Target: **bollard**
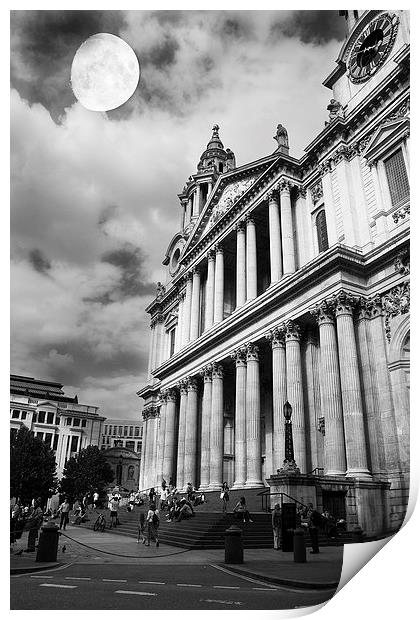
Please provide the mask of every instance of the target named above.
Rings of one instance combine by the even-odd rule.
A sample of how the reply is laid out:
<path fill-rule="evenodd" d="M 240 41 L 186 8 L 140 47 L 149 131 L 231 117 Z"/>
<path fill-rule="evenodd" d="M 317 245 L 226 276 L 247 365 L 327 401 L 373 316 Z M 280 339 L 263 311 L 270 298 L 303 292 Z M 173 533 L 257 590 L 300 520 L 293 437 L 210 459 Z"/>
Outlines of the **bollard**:
<path fill-rule="evenodd" d="M 41 532 L 39 538 L 38 548 L 36 558 L 36 562 L 53 562 L 57 561 L 57 557 L 59 536 L 59 529 L 56 523 L 50 521 L 41 528 Z"/>
<path fill-rule="evenodd" d="M 301 563 L 306 563 L 306 548 L 304 530 L 299 528 L 294 531 L 294 562 Z"/>
<path fill-rule="evenodd" d="M 360 526 L 356 525 L 353 530 L 352 532 L 353 542 L 358 543 L 362 543 L 364 540 L 364 534 L 362 529 Z"/>
<path fill-rule="evenodd" d="M 233 525 L 225 531 L 225 563 L 230 564 L 239 564 L 243 563 L 243 554 L 242 533 L 242 529 L 236 525 Z"/>

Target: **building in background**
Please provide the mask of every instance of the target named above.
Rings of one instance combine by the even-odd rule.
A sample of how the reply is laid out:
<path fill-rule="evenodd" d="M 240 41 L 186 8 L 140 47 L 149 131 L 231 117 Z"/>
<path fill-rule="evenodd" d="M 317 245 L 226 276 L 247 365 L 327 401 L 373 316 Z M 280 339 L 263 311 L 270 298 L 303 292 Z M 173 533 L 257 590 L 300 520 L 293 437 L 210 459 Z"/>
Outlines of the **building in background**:
<path fill-rule="evenodd" d="M 233 151 L 224 148 L 217 124 L 196 169 L 180 193 L 180 227 L 171 240 L 163 262 L 167 267 L 167 282 L 158 285 L 156 298 L 146 310 L 152 316 L 148 383 L 137 394 L 144 399 L 144 454 L 140 474 L 140 487 L 154 486 L 172 477 L 180 489 L 190 482 L 208 492 L 219 489 L 225 479 L 232 488 L 260 491 L 266 485 L 345 518 L 350 530 L 360 525 L 369 535 L 396 529 L 403 523 L 408 499 L 409 477 L 409 305 L 409 231 L 410 209 L 409 180 L 409 24 L 407 11 L 341 11 L 350 26 L 335 66 L 323 84 L 332 91 L 325 126 L 299 160 L 289 155 L 289 135 L 280 123 L 274 136 L 278 148 L 270 155 L 237 167 Z M 287 400 L 291 404 L 296 464 L 285 462 L 283 408 Z"/>
<path fill-rule="evenodd" d="M 106 450 L 115 447 L 124 447 L 141 455 L 142 448 L 143 430 L 143 423 L 132 419 L 113 419 L 107 418 L 103 426 L 102 434 L 100 444 L 101 450 Z"/>
<path fill-rule="evenodd" d="M 66 461 L 71 457 L 76 456 L 80 450 L 90 445 L 99 446 L 102 433 L 102 426 L 105 418 L 98 414 L 98 407 L 80 404 L 77 397 L 69 397 L 65 395 L 62 384 L 18 375 L 10 375 L 10 424 L 12 429 L 19 429 L 22 424 L 28 427 L 33 434 L 47 443 L 55 453 L 57 468 L 57 476 L 61 479 Z"/>

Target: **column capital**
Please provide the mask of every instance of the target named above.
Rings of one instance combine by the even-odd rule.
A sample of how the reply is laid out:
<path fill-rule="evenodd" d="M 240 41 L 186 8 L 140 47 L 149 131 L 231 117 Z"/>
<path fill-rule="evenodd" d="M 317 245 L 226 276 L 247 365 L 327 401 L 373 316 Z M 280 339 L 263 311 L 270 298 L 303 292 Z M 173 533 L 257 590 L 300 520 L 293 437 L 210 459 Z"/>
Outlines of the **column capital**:
<path fill-rule="evenodd" d="M 285 347 L 285 331 L 283 326 L 277 326 L 268 332 L 264 337 L 271 343 L 272 349 L 283 348 Z"/>
<path fill-rule="evenodd" d="M 200 371 L 200 375 L 202 376 L 204 383 L 211 383 L 212 381 L 212 375 L 213 369 L 211 364 L 210 364 L 206 366 Z"/>
<path fill-rule="evenodd" d="M 305 339 L 307 344 L 314 345 L 316 346 L 317 344 L 317 339 L 313 329 L 312 328 L 308 328 L 305 333 Z"/>
<path fill-rule="evenodd" d="M 315 318 L 318 324 L 321 325 L 330 323 L 334 323 L 334 310 L 330 301 L 331 300 L 324 300 L 318 304 L 309 311 Z"/>
<path fill-rule="evenodd" d="M 382 302 L 381 298 L 379 294 L 369 297 L 366 301 L 366 306 L 369 313 L 370 318 L 375 318 L 379 316 L 382 316 L 383 312 Z"/>
<path fill-rule="evenodd" d="M 152 329 L 159 323 L 163 323 L 164 319 L 163 315 L 162 314 L 158 314 L 151 318 L 150 326 Z"/>
<path fill-rule="evenodd" d="M 300 186 L 295 186 L 296 190 L 296 194 L 298 198 L 300 197 L 305 199 L 307 195 L 307 188 Z"/>
<path fill-rule="evenodd" d="M 210 249 L 207 253 L 207 258 L 208 262 L 213 261 L 215 261 L 216 251 L 214 249 Z"/>
<path fill-rule="evenodd" d="M 155 405 L 150 405 L 143 409 L 142 415 L 144 420 L 146 420 L 159 417 L 159 410 L 157 406 Z"/>
<path fill-rule="evenodd" d="M 193 278 L 195 275 L 201 276 L 201 270 L 199 266 L 194 266 L 191 271 L 192 271 Z"/>
<path fill-rule="evenodd" d="M 188 385 L 187 384 L 187 379 L 182 379 L 182 380 L 178 382 L 177 386 L 179 390 L 181 395 L 183 394 L 187 394 Z"/>
<path fill-rule="evenodd" d="M 273 188 L 268 192 L 267 196 L 270 203 L 273 202 L 277 204 L 278 206 L 279 202 L 279 198 L 278 189 L 274 188 Z"/>
<path fill-rule="evenodd" d="M 191 281 L 192 281 L 193 278 L 193 274 L 192 270 L 190 270 L 185 273 L 184 278 L 186 282 Z"/>
<path fill-rule="evenodd" d="M 247 214 L 244 219 L 245 221 L 246 226 L 250 225 L 255 225 L 255 221 L 253 215 L 251 214 Z"/>
<path fill-rule="evenodd" d="M 212 379 L 222 379 L 224 375 L 224 372 L 223 365 L 219 363 L 213 363 L 212 366 Z"/>
<path fill-rule="evenodd" d="M 358 301 L 355 308 L 354 317 L 355 321 L 359 321 L 368 319 L 370 316 L 369 307 L 368 309 L 367 301 L 365 298 L 361 297 Z"/>
<path fill-rule="evenodd" d="M 183 290 L 179 292 L 177 296 L 177 301 L 180 303 L 182 303 L 185 298 L 186 292 L 187 291 Z"/>
<path fill-rule="evenodd" d="M 281 193 L 290 193 L 292 187 L 292 183 L 289 180 L 285 179 L 281 179 L 278 185 L 278 188 Z"/>
<path fill-rule="evenodd" d="M 258 354 L 259 349 L 257 345 L 251 342 L 246 344 L 246 353 L 247 361 L 259 361 L 259 352 Z"/>
<path fill-rule="evenodd" d="M 238 221 L 235 227 L 237 233 L 241 232 L 241 233 L 245 231 L 245 223 L 246 225 L 245 219 L 242 219 Z"/>
<path fill-rule="evenodd" d="M 159 399 L 161 402 L 162 403 L 166 403 L 167 399 L 167 390 L 165 389 L 161 390 L 160 390 L 158 394 Z"/>
<path fill-rule="evenodd" d="M 299 325 L 290 320 L 285 323 L 285 338 L 286 342 L 291 341 L 300 341 L 301 335 L 301 329 Z"/>
<path fill-rule="evenodd" d="M 175 388 L 168 388 L 166 392 L 166 398 L 167 402 L 176 402 L 177 398 L 177 393 Z"/>
<path fill-rule="evenodd" d="M 220 243 L 216 243 L 214 246 L 214 250 L 216 254 L 223 254 L 224 252 L 224 250 L 221 244 Z"/>
<path fill-rule="evenodd" d="M 348 315 L 352 315 L 355 307 L 358 300 L 356 296 L 344 290 L 342 290 L 333 296 L 332 303 L 334 304 L 336 316 Z"/>
<path fill-rule="evenodd" d="M 198 389 L 198 383 L 197 378 L 193 376 L 189 376 L 188 378 L 187 376 L 187 390 L 190 391 L 197 391 Z"/>
<path fill-rule="evenodd" d="M 246 364 L 247 356 L 247 351 L 246 347 L 239 347 L 232 352 L 230 356 L 235 362 L 236 367 L 243 366 L 247 365 Z"/>
<path fill-rule="evenodd" d="M 319 173 L 321 177 L 322 177 L 331 172 L 331 159 L 328 159 L 318 165 L 317 170 Z"/>

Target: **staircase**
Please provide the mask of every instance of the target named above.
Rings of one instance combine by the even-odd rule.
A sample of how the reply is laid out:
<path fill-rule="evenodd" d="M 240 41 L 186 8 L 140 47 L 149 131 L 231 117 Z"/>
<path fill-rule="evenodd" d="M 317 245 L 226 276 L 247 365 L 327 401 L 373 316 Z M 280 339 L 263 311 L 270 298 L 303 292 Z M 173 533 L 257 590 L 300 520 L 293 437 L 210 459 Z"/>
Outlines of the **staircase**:
<path fill-rule="evenodd" d="M 253 523 L 244 523 L 233 517 L 232 512 L 225 515 L 220 511 L 212 512 L 207 509 L 207 504 L 197 507 L 194 517 L 178 522 L 167 522 L 163 511 L 161 515 L 159 534 L 159 539 L 162 543 L 187 549 L 219 549 L 224 548 L 224 535 L 227 528 L 234 524 L 242 528 L 243 532 L 242 537 L 244 549 L 273 548 L 273 536 L 271 524 L 271 514 L 262 512 L 252 512 Z M 141 511 L 146 512 L 146 507 L 136 508 L 130 513 L 123 510 L 119 510 L 119 517 L 120 525 L 112 531 L 120 535 L 124 535 L 137 539 L 139 518 Z M 324 533 L 319 532 L 319 545 L 324 546 L 348 543 L 352 541 L 351 533 L 342 533 L 338 541 L 330 542 Z M 90 521 L 84 526 L 91 528 L 96 519 L 96 515 L 94 511 L 89 515 Z M 109 512 L 105 511 L 105 517 L 107 521 L 107 532 L 109 525 Z M 310 547 L 310 537 L 306 531 L 306 544 Z"/>

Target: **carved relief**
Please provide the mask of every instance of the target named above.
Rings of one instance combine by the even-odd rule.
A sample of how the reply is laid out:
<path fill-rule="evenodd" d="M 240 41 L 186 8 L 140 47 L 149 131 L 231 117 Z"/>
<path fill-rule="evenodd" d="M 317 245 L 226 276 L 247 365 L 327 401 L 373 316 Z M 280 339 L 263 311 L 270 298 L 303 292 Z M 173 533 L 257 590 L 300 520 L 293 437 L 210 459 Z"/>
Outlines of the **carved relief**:
<path fill-rule="evenodd" d="M 385 331 L 389 343 L 391 336 L 390 319 L 400 315 L 407 314 L 410 310 L 410 286 L 409 282 L 405 282 L 400 285 L 393 288 L 382 299 L 382 304 L 385 314 Z"/>
<path fill-rule="evenodd" d="M 409 250 L 405 249 L 398 254 L 394 260 L 394 270 L 403 275 L 408 275 L 410 272 L 410 257 Z"/>
<path fill-rule="evenodd" d="M 272 348 L 285 347 L 285 330 L 284 326 L 277 326 L 265 335 L 266 339 L 271 343 Z"/>
<path fill-rule="evenodd" d="M 404 206 L 392 214 L 393 219 L 396 224 L 400 219 L 403 220 L 409 215 L 410 215 L 410 206 L 409 204 Z"/>
<path fill-rule="evenodd" d="M 246 179 L 237 181 L 227 186 L 224 190 L 216 206 L 214 207 L 206 229 L 210 228 L 214 224 L 229 210 L 250 187 L 254 182 L 257 176 L 253 176 Z"/>
<path fill-rule="evenodd" d="M 322 183 L 323 182 L 319 181 L 310 189 L 311 193 L 312 201 L 314 204 L 320 200 L 323 196 L 323 190 Z"/>
<path fill-rule="evenodd" d="M 246 364 L 247 356 L 247 351 L 246 347 L 239 347 L 232 352 L 230 357 L 235 361 L 236 366 L 240 366 L 241 365 Z"/>
<path fill-rule="evenodd" d="M 258 346 L 253 343 L 247 343 L 246 346 L 246 353 L 247 361 L 259 361 L 259 355 L 258 350 L 259 352 Z"/>

